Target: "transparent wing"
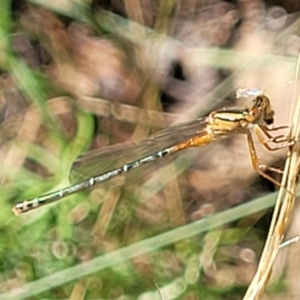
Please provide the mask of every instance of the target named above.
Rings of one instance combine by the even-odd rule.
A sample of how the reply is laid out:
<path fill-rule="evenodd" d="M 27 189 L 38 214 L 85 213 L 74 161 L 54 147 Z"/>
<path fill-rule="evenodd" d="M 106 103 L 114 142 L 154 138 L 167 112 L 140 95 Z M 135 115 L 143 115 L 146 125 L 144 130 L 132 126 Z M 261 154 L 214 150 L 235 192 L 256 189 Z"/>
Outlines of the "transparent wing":
<path fill-rule="evenodd" d="M 142 140 L 122 143 L 110 146 L 100 149 L 94 149 L 78 157 L 71 168 L 70 177 L 71 184 L 79 182 L 122 166 L 127 163 L 132 162 L 166 148 L 183 142 L 193 137 L 205 134 L 203 130 L 206 124 L 206 118 L 201 119 L 197 119 L 189 122 L 170 127 Z M 159 159 L 155 162 L 140 165 L 139 167 L 121 175 L 126 177 L 126 179 L 134 179 L 141 173 L 146 174 L 169 162 L 175 156 L 173 155 L 169 158 Z M 122 180 L 118 180 L 116 183 L 111 181 L 107 182 L 109 186 L 121 184 Z"/>

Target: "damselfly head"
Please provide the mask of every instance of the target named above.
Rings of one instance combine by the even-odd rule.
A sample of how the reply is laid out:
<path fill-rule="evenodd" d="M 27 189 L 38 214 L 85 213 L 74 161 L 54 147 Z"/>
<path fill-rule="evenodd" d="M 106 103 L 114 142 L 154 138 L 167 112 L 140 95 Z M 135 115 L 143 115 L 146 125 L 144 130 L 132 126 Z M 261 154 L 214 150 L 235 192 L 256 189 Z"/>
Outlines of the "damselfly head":
<path fill-rule="evenodd" d="M 253 101 L 253 103 L 249 110 L 252 111 L 256 110 L 260 111 L 261 117 L 267 125 L 269 125 L 273 124 L 274 120 L 274 111 L 272 110 L 269 98 L 264 95 L 259 95 L 261 96 L 257 96 Z"/>

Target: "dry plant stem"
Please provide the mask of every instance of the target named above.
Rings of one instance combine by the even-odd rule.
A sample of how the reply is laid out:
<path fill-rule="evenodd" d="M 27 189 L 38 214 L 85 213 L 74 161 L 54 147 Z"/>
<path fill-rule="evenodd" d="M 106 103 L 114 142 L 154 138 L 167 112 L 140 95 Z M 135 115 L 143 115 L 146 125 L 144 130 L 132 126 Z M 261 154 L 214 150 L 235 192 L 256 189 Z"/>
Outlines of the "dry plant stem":
<path fill-rule="evenodd" d="M 286 230 L 290 220 L 294 205 L 295 197 L 294 195 L 296 183 L 297 173 L 295 173 L 295 163 L 298 158 L 298 153 L 292 149 L 289 157 L 286 163 L 287 167 L 284 172 L 284 180 L 282 183 L 283 187 L 281 187 L 277 200 L 268 236 L 260 262 L 256 273 L 250 285 L 244 298 L 246 300 L 259 299 L 259 297 L 263 292 L 270 276 L 273 263 L 275 259 Z M 286 192 L 287 189 L 290 193 Z"/>
<path fill-rule="evenodd" d="M 267 284 L 271 274 L 272 266 L 283 239 L 291 217 L 294 207 L 299 168 L 298 164 L 300 156 L 300 148 L 299 143 L 290 146 L 285 166 L 280 190 L 277 198 L 272 220 L 271 223 L 268 236 L 260 261 L 257 271 L 243 299 L 246 300 L 253 300 L 258 299 L 263 292 Z M 298 99 L 294 98 L 291 110 L 290 123 L 291 132 L 290 137 L 291 141 L 299 141 L 299 136 L 300 96 Z M 298 59 L 295 82 L 299 73 L 299 57 Z M 295 92 L 297 89 L 295 86 Z"/>

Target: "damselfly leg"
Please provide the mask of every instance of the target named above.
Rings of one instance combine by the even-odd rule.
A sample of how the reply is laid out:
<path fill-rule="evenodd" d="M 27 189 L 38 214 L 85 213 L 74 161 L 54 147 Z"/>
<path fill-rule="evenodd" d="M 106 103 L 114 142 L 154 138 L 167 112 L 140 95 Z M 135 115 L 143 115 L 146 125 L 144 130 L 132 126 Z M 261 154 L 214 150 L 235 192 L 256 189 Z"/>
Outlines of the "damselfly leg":
<path fill-rule="evenodd" d="M 253 138 L 251 133 L 250 130 L 247 134 L 247 138 L 249 149 L 252 165 L 258 174 L 267 179 L 273 183 L 277 186 L 281 187 L 282 186 L 280 182 L 276 181 L 276 180 L 266 173 L 266 171 L 270 171 L 278 174 L 282 174 L 283 172 L 281 169 L 270 167 L 264 164 L 260 164 L 254 144 Z M 282 147 L 278 147 L 278 149 L 282 149 Z"/>
<path fill-rule="evenodd" d="M 289 138 L 284 135 L 279 135 L 275 136 L 271 135 L 268 131 L 271 131 L 285 129 L 289 128 L 287 126 L 283 126 L 269 129 L 270 128 L 265 127 L 265 128 L 259 125 L 258 125 L 253 128 L 260 142 L 266 149 L 270 151 L 274 151 L 279 150 L 285 148 L 294 144 L 295 142 L 290 140 Z M 281 145 L 279 145 L 271 147 L 268 143 L 279 144 Z M 262 136 L 261 132 L 263 132 L 267 139 L 266 139 Z"/>

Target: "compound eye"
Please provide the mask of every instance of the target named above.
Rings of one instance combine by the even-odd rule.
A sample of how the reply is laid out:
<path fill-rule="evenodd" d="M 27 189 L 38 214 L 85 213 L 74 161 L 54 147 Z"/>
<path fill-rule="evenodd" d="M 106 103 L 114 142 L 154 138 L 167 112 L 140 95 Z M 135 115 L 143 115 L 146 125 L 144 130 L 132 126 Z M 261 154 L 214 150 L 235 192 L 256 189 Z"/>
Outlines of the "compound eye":
<path fill-rule="evenodd" d="M 266 109 L 266 102 L 265 102 L 263 97 L 257 97 L 254 101 L 256 102 L 259 107 L 264 109 L 265 107 Z"/>

